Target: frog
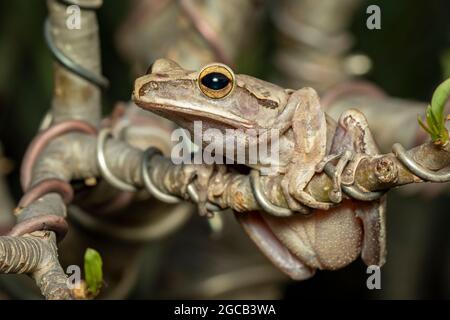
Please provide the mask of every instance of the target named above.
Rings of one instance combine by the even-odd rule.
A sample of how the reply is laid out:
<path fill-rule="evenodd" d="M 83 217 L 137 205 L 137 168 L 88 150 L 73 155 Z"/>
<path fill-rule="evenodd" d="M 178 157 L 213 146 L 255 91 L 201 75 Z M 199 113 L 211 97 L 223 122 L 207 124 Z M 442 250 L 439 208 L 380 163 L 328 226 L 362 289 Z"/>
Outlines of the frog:
<path fill-rule="evenodd" d="M 267 257 L 281 270 L 295 280 L 303 280 L 312 276 L 317 269 L 335 270 L 353 262 L 360 254 L 366 265 L 384 265 L 386 252 L 385 217 L 386 197 L 366 203 L 343 197 L 341 185 L 345 168 L 354 168 L 365 156 L 376 156 L 379 151 L 364 115 L 356 109 L 349 109 L 342 114 L 337 122 L 322 109 L 319 96 L 313 88 L 287 89 L 249 75 L 235 74 L 231 68 L 221 63 L 211 63 L 196 71 L 186 70 L 174 61 L 166 59 L 157 59 L 146 74 L 136 79 L 132 98 L 136 105 L 172 121 L 193 134 L 195 121 L 202 121 L 202 134 L 213 127 L 226 135 L 226 130 L 239 130 L 245 138 L 238 140 L 247 152 L 253 143 L 266 139 L 266 143 L 275 143 L 265 134 L 272 130 L 277 130 L 279 151 L 277 158 L 270 161 L 245 162 L 252 170 L 263 171 L 268 175 L 281 177 L 281 190 L 293 214 L 288 217 L 275 217 L 262 211 L 234 213 L 250 237 Z M 326 165 L 331 162 L 335 163 L 332 188 L 329 192 L 330 202 L 318 201 L 305 190 L 313 176 L 323 171 Z M 209 165 L 186 166 L 186 180 L 198 178 L 201 197 L 199 201 L 204 204 L 208 197 L 206 190 L 214 169 Z M 216 151 L 227 144 L 222 141 L 217 141 Z M 346 175 L 346 179 L 351 181 L 354 177 Z M 222 149 L 223 155 L 231 156 Z"/>

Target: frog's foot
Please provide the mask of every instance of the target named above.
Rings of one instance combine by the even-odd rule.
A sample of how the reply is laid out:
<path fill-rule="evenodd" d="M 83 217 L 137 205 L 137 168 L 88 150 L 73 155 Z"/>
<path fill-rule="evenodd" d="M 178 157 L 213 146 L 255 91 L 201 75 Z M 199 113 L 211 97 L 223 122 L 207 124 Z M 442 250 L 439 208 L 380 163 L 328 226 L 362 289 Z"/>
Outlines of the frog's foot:
<path fill-rule="evenodd" d="M 381 199 L 371 202 L 360 203 L 356 210 L 357 217 L 361 219 L 363 226 L 364 236 L 361 255 L 363 260 L 368 266 L 373 265 L 381 266 L 385 263 L 386 257 L 386 229 L 385 225 L 386 203 L 386 196 L 383 196 Z"/>
<path fill-rule="evenodd" d="M 183 187 L 181 191 L 184 197 L 188 199 L 189 197 L 193 201 L 197 203 L 198 209 L 200 216 L 212 217 L 215 214 L 210 210 L 210 206 L 208 204 L 208 187 L 210 180 L 213 175 L 215 171 L 215 165 L 203 165 L 185 165 L 183 168 L 184 173 L 182 176 L 182 183 Z"/>
<path fill-rule="evenodd" d="M 281 187 L 283 194 L 289 209 L 293 211 L 302 213 L 303 214 L 307 215 L 311 213 L 311 209 L 305 205 L 304 205 L 295 199 L 291 195 L 289 189 L 289 183 L 288 179 L 284 178 L 283 178 L 281 182 Z"/>
<path fill-rule="evenodd" d="M 318 163 L 315 167 L 315 172 L 318 173 L 323 172 L 323 171 L 325 167 L 328 163 L 333 161 L 341 157 L 342 154 L 340 153 L 336 153 L 338 154 L 331 154 L 324 157 L 323 160 Z"/>
<path fill-rule="evenodd" d="M 303 184 L 299 185 L 296 182 L 296 176 L 292 177 L 288 172 L 283 178 L 281 182 L 281 188 L 284 196 L 286 200 L 288 206 L 291 210 L 307 214 L 311 213 L 311 208 L 316 209 L 326 210 L 330 209 L 334 205 L 331 203 L 318 201 L 312 196 L 304 190 Z"/>
<path fill-rule="evenodd" d="M 351 150 L 346 150 L 343 152 L 338 154 L 334 154 L 326 156 L 320 163 L 316 165 L 315 172 L 322 172 L 327 164 L 332 161 L 338 158 L 339 159 L 337 163 L 332 177 L 333 183 L 333 187 L 329 194 L 330 200 L 334 203 L 340 203 L 342 200 L 342 190 L 341 185 L 342 175 L 344 170 L 348 164 L 353 158 L 355 154 L 355 152 Z"/>

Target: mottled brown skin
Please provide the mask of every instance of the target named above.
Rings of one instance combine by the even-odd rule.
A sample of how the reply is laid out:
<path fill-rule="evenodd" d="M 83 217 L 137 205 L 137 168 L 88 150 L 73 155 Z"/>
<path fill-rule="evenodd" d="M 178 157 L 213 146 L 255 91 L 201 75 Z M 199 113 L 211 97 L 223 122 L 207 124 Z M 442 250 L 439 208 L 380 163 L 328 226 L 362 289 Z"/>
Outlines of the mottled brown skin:
<path fill-rule="evenodd" d="M 245 75 L 234 75 L 233 91 L 223 98 L 210 98 L 201 91 L 198 84 L 199 72 L 186 71 L 173 61 L 161 59 L 155 62 L 150 73 L 136 80 L 133 97 L 137 105 L 171 120 L 193 133 L 193 121 L 203 120 L 203 129 L 214 128 L 224 131 L 228 129 L 258 129 L 262 131 L 275 128 L 280 130 L 280 155 L 278 164 L 272 164 L 273 174 L 283 175 L 282 188 L 290 209 L 302 212 L 307 207 L 314 211 L 312 215 L 306 216 L 299 214 L 286 218 L 274 217 L 261 212 L 235 213 L 251 238 L 275 265 L 294 279 L 306 279 L 313 275 L 315 269 L 338 269 L 354 261 L 361 253 L 365 263 L 383 265 L 385 255 L 385 242 L 384 199 L 364 204 L 349 200 L 342 200 L 340 175 L 348 163 L 358 161 L 365 155 L 376 155 L 378 151 L 363 115 L 356 110 L 349 110 L 342 115 L 337 124 L 325 114 L 321 107 L 317 93 L 312 88 L 305 88 L 295 91 L 282 88 L 270 83 Z M 326 163 L 337 158 L 334 194 L 337 203 L 318 202 L 304 190 L 316 171 L 321 171 Z M 201 167 L 188 167 L 191 173 L 187 175 L 190 180 Z M 248 165 L 260 171 L 264 164 Z M 207 187 L 206 175 L 202 175 L 203 187 Z"/>

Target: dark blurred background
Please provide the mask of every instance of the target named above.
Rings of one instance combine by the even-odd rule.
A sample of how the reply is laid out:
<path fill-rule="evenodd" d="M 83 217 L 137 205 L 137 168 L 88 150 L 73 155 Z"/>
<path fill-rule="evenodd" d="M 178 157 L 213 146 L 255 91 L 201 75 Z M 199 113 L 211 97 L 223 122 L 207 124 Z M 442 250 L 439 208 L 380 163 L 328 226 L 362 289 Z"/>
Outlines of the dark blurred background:
<path fill-rule="evenodd" d="M 382 290 L 369 291 L 366 287 L 365 265 L 358 261 L 340 271 L 320 272 L 311 280 L 289 285 L 285 293 L 287 298 L 313 297 L 360 298 L 450 298 L 450 249 L 448 196 L 444 195 L 436 198 L 420 199 L 416 197 L 399 196 L 393 192 L 390 197 L 388 212 L 388 258 L 382 274 Z M 424 101 L 429 100 L 433 89 L 446 77 L 450 76 L 450 21 L 448 17 L 450 2 L 443 0 L 395 0 L 369 1 L 382 7 L 382 29 L 369 32 L 365 26 L 366 20 L 365 5 L 360 9 L 354 18 L 352 30 L 356 39 L 354 50 L 368 55 L 372 61 L 373 67 L 367 78 L 380 86 L 390 95 Z M 35 134 L 42 118 L 50 105 L 52 94 L 52 59 L 44 41 L 42 29 L 46 13 L 45 2 L 24 0 L 7 1 L 1 0 L 0 5 L 0 140 L 3 144 L 5 156 L 12 161 L 14 168 L 6 177 L 16 200 L 20 196 L 19 173 L 20 162 L 28 143 Z M 127 13 L 131 1 L 106 1 L 99 13 L 103 68 L 104 74 L 110 79 L 111 87 L 104 94 L 104 114 L 108 114 L 117 100 L 127 101 L 130 97 L 133 79 L 131 68 L 121 57 L 116 48 L 114 35 Z M 272 42 L 262 38 L 255 50 L 257 60 L 243 58 L 238 70 L 264 77 L 271 69 Z M 265 28 L 270 31 L 271 27 L 269 22 Z M 261 32 L 260 37 L 268 34 Z"/>

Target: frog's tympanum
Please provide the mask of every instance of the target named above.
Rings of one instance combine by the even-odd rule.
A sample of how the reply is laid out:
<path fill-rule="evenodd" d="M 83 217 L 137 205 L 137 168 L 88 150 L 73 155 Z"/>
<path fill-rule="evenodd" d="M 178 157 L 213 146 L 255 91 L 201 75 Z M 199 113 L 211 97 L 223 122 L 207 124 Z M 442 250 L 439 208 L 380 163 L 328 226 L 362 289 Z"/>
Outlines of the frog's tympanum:
<path fill-rule="evenodd" d="M 265 130 L 277 129 L 280 133 L 278 163 L 271 163 L 274 175 L 282 175 L 281 186 L 289 208 L 298 213 L 288 217 L 276 217 L 263 212 L 235 213 L 251 238 L 263 252 L 275 265 L 294 279 L 305 279 L 311 277 L 316 269 L 338 269 L 354 261 L 360 254 L 367 265 L 382 265 L 385 260 L 385 198 L 370 202 L 360 202 L 342 197 L 341 184 L 355 178 L 342 173 L 354 166 L 365 156 L 373 156 L 379 153 L 365 118 L 359 111 L 353 109 L 343 112 L 337 123 L 322 110 L 317 93 L 311 88 L 303 88 L 296 91 L 283 88 L 247 75 L 236 74 L 227 66 L 219 63 L 208 65 L 198 72 L 185 70 L 173 61 L 161 59 L 154 63 L 146 75 L 136 79 L 133 97 L 137 105 L 173 121 L 194 134 L 194 121 L 202 121 L 204 131 L 211 128 L 222 130 L 231 129 L 255 129 L 259 138 Z M 332 188 L 328 191 L 331 202 L 318 201 L 305 191 L 310 179 L 330 161 L 336 162 Z M 187 166 L 206 189 L 211 171 L 211 166 Z M 246 164 L 259 171 L 265 166 L 260 162 L 253 164 Z M 202 204 L 208 199 L 205 191 L 199 199 Z M 250 139 L 242 139 L 247 149 Z M 303 214 L 312 210 L 309 215 Z"/>

